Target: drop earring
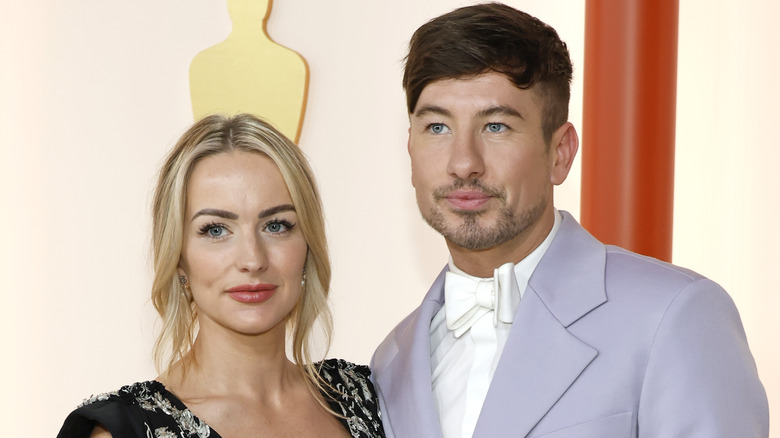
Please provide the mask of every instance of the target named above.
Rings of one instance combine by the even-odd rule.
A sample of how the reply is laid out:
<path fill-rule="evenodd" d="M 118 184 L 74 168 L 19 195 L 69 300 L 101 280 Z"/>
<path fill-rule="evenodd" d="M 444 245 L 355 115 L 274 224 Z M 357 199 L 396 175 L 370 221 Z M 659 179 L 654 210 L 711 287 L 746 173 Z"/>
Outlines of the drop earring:
<path fill-rule="evenodd" d="M 305 266 L 303 269 L 302 276 L 301 287 L 305 286 L 306 276 L 306 269 Z"/>

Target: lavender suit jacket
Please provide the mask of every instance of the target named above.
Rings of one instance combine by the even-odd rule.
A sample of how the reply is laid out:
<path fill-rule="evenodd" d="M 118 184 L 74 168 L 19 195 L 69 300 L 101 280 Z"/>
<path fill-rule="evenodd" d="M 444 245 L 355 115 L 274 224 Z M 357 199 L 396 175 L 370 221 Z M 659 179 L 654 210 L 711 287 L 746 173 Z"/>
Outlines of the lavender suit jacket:
<path fill-rule="evenodd" d="M 630 437 L 675 438 L 768 437 L 768 403 L 737 311 L 730 297 L 719 285 L 691 271 L 598 242 L 567 213 L 562 211 L 562 226 L 529 281 L 477 423 L 473 437 L 615 438 Z M 442 437 L 431 386 L 429 326 L 432 318 L 443 305 L 444 268 L 419 307 L 396 326 L 377 349 L 372 360 L 373 380 L 379 392 L 385 427 L 389 437 Z"/>

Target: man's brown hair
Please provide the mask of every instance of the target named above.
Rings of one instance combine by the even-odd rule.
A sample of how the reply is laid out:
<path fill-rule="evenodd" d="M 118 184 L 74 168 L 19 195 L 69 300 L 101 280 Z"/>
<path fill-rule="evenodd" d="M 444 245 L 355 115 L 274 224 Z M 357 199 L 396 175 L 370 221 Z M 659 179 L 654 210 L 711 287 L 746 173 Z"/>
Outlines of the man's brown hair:
<path fill-rule="evenodd" d="M 440 79 L 466 78 L 489 72 L 496 72 L 504 75 L 521 89 L 529 89 L 534 86 L 543 108 L 543 134 L 549 143 L 554 131 L 567 121 L 572 73 L 572 66 L 567 47 L 554 29 L 536 18 L 499 2 L 463 7 L 429 21 L 418 29 L 411 38 L 403 79 L 409 114 L 413 113 L 422 90 L 429 84 Z"/>

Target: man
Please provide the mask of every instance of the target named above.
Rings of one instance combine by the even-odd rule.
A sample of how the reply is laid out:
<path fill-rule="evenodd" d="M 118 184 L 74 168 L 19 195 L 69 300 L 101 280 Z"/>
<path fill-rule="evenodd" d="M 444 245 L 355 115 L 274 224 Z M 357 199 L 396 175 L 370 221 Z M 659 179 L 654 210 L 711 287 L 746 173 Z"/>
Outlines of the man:
<path fill-rule="evenodd" d="M 461 8 L 424 24 L 412 37 L 403 80 L 410 118 L 408 149 L 419 208 L 426 221 L 444 236 L 451 255 L 449 264 L 437 278 L 419 308 L 402 321 L 378 348 L 371 363 L 388 434 L 397 437 L 609 437 L 768 437 L 768 403 L 735 306 L 722 287 L 694 272 L 598 242 L 567 213 L 553 207 L 553 186 L 563 183 L 578 149 L 578 135 L 567 119 L 572 67 L 566 47 L 553 29 L 531 16 L 504 5 L 488 4 Z"/>

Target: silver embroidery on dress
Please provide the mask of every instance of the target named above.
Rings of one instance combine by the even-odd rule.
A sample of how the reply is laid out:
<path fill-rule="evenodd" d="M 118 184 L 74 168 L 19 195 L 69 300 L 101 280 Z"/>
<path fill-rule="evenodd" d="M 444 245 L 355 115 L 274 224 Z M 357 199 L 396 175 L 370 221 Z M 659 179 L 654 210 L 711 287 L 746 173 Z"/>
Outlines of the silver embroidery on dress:
<path fill-rule="evenodd" d="M 357 438 L 370 438 L 383 436 L 381 414 L 378 409 L 378 402 L 372 390 L 368 376 L 370 372 L 366 366 L 359 366 L 343 360 L 331 359 L 318 364 L 320 374 L 332 389 L 327 390 L 329 403 L 332 409 L 341 413 L 352 437 Z M 155 381 L 148 381 L 126 386 L 117 391 L 94 395 L 83 401 L 79 407 L 114 398 L 124 399 L 125 403 L 133 404 L 144 411 L 152 413 L 162 413 L 174 420 L 180 430 L 170 430 L 176 427 L 157 427 L 153 429 L 146 421 L 146 438 L 208 438 L 213 434 L 209 426 L 198 418 L 188 408 L 180 409 L 171 400 L 167 398 L 162 384 Z"/>
<path fill-rule="evenodd" d="M 85 400 L 80 406 L 84 406 L 99 401 L 107 400 L 111 397 L 122 397 L 121 393 L 133 396 L 137 405 L 142 409 L 151 412 L 160 411 L 169 416 L 175 421 L 181 430 L 181 435 L 171 431 L 166 427 L 160 427 L 155 429 L 152 436 L 147 423 L 147 438 L 208 438 L 211 434 L 211 428 L 199 419 L 188 409 L 179 409 L 159 391 L 153 391 L 150 387 L 151 382 L 141 382 L 123 388 L 119 391 L 96 395 Z"/>

